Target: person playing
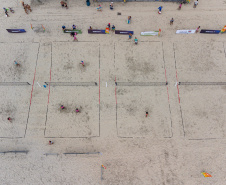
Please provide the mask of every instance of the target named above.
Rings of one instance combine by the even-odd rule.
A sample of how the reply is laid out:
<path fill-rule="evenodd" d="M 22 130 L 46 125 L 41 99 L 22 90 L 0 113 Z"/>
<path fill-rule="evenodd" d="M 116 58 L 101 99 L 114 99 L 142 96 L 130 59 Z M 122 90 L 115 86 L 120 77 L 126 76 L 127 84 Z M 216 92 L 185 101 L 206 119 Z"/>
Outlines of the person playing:
<path fill-rule="evenodd" d="M 76 27 L 73 23 L 72 28 L 74 30 L 76 30 Z"/>
<path fill-rule="evenodd" d="M 127 20 L 128 24 L 130 24 L 131 20 L 131 16 L 128 16 L 128 22 Z"/>
<path fill-rule="evenodd" d="M 196 29 L 196 33 L 198 33 L 200 28 L 200 26 Z"/>
<path fill-rule="evenodd" d="M 62 28 L 63 31 L 67 28 L 63 25 Z"/>
<path fill-rule="evenodd" d="M 170 21 L 170 25 L 173 25 L 174 20 L 173 17 Z"/>
<path fill-rule="evenodd" d="M 76 107 L 76 113 L 80 112 L 79 111 L 78 107 L 77 109 Z"/>
<path fill-rule="evenodd" d="M 3 8 L 5 12 L 6 17 L 9 17 L 8 12 L 9 11 L 5 8 Z"/>
<path fill-rule="evenodd" d="M 20 64 L 18 62 L 14 61 L 14 63 L 16 66 L 20 66 Z"/>
<path fill-rule="evenodd" d="M 112 29 L 112 31 L 115 31 L 115 26 L 113 24 Z"/>
<path fill-rule="evenodd" d="M 62 110 L 65 109 L 65 108 L 62 104 L 61 107 Z"/>
<path fill-rule="evenodd" d="M 146 118 L 148 116 L 148 112 L 146 112 Z"/>
<path fill-rule="evenodd" d="M 129 34 L 129 39 L 133 38 L 132 37 L 132 34 L 130 32 Z"/>
<path fill-rule="evenodd" d="M 161 6 L 158 8 L 159 10 L 158 12 L 160 15 L 163 7 Z"/>
<path fill-rule="evenodd" d="M 84 68 L 85 64 L 84 66 L 84 61 L 81 61 L 80 65 L 81 64 Z"/>
<path fill-rule="evenodd" d="M 135 37 L 134 41 L 137 46 L 138 43 L 138 39 Z"/>
<path fill-rule="evenodd" d="M 49 145 L 55 144 L 51 141 L 49 141 Z"/>
<path fill-rule="evenodd" d="M 13 13 L 14 13 L 14 10 L 13 9 L 9 7 L 10 12 Z"/>

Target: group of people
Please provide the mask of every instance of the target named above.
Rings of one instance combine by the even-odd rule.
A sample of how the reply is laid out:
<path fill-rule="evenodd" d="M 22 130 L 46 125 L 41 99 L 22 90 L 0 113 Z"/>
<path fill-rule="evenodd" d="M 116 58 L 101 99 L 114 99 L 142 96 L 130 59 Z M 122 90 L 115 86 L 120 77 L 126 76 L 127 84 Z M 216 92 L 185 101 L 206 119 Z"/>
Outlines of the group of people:
<path fill-rule="evenodd" d="M 78 41 L 78 40 L 76 36 L 77 35 L 76 30 L 75 32 L 76 28 L 76 25 L 73 24 L 72 26 L 72 30 L 75 30 L 71 32 L 70 35 L 74 38 L 74 42 L 75 40 Z M 63 32 L 64 31 L 66 30 L 66 26 L 63 25 L 62 28 Z"/>
<path fill-rule="evenodd" d="M 8 12 L 9 9 L 11 11 L 9 12 L 14 13 L 14 10 L 13 9 L 9 7 L 9 8 L 10 9 L 3 8 L 3 9 L 5 13 L 6 17 L 9 17 Z"/>

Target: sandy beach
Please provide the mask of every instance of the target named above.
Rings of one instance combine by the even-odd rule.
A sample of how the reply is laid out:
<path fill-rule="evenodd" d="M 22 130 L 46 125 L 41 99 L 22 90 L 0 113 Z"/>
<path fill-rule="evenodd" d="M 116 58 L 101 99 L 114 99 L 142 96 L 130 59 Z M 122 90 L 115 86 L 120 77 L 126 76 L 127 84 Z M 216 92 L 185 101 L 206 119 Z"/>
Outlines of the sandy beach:
<path fill-rule="evenodd" d="M 199 26 L 207 30 L 221 30 L 225 27 L 226 0 L 200 0 L 197 7 L 193 8 L 194 0 L 178 9 L 179 4 L 171 2 L 114 2 L 114 10 L 109 10 L 109 2 L 98 3 L 92 1 L 88 7 L 85 0 L 67 0 L 69 9 L 61 8 L 60 1 L 50 0 L 24 0 L 31 6 L 32 12 L 26 14 L 19 0 L 0 0 L 1 7 L 12 7 L 15 13 L 8 11 L 9 17 L 6 17 L 3 8 L 0 14 L 0 122 L 0 185 L 96 185 L 100 184 L 107 185 L 224 185 L 226 181 L 225 157 L 226 151 L 226 33 L 214 34 L 176 34 L 176 30 L 194 30 Z M 89 27 L 104 30 L 109 22 L 119 30 L 133 31 L 132 40 L 126 35 L 115 34 L 112 30 L 109 34 L 88 34 Z M 70 29 L 74 23 L 82 33 L 76 36 L 79 41 L 74 41 L 69 33 L 63 33 L 62 26 Z M 141 36 L 141 32 L 150 31 L 157 31 L 161 29 L 161 36 Z M 9 33 L 5 29 L 25 29 L 26 33 Z M 213 177 L 205 178 L 201 172 L 208 172 Z M 162 13 L 158 14 L 158 6 L 163 6 Z M 128 15 L 132 17 L 131 23 L 127 24 Z M 102 12 L 96 10 L 100 3 L 102 7 Z M 134 37 L 138 37 L 138 45 L 134 44 Z M 170 25 L 171 18 L 174 18 L 174 24 Z M 53 141 L 54 145 L 49 145 L 49 141 Z M 81 111 L 76 114 L 76 107 Z M 21 65 L 16 67 L 14 61 Z M 86 66 L 80 65 L 82 60 Z M 61 104 L 66 109 L 60 109 Z"/>

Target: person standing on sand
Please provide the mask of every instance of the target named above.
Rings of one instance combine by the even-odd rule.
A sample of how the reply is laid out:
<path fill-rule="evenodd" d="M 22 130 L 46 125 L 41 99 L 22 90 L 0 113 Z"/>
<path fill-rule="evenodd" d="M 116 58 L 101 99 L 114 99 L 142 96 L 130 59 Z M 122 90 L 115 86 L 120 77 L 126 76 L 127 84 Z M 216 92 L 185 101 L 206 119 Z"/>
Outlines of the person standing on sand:
<path fill-rule="evenodd" d="M 148 112 L 146 112 L 146 118 L 148 116 Z"/>
<path fill-rule="evenodd" d="M 115 30 L 115 26 L 113 24 L 112 29 L 113 33 Z"/>
<path fill-rule="evenodd" d="M 78 108 L 76 108 L 76 113 L 80 112 Z"/>
<path fill-rule="evenodd" d="M 67 28 L 63 25 L 62 28 L 63 31 Z"/>
<path fill-rule="evenodd" d="M 173 17 L 170 21 L 170 25 L 173 25 L 174 20 Z"/>
<path fill-rule="evenodd" d="M 92 30 L 92 29 L 91 25 L 89 29 Z"/>
<path fill-rule="evenodd" d="M 129 34 L 129 39 L 133 38 L 132 37 L 132 34 L 130 32 Z"/>
<path fill-rule="evenodd" d="M 107 26 L 109 29 L 110 31 L 110 24 L 109 22 Z"/>

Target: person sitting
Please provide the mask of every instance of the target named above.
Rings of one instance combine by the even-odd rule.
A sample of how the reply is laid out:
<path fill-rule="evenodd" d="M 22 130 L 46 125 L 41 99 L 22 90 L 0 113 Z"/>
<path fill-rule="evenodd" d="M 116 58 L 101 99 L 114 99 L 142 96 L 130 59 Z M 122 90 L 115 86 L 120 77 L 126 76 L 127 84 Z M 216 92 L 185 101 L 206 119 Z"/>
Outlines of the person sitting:
<path fill-rule="evenodd" d="M 74 30 L 76 30 L 76 27 L 73 23 L 72 28 Z"/>
<path fill-rule="evenodd" d="M 99 7 L 98 6 L 97 11 L 102 11 L 102 8 L 100 4 Z"/>

